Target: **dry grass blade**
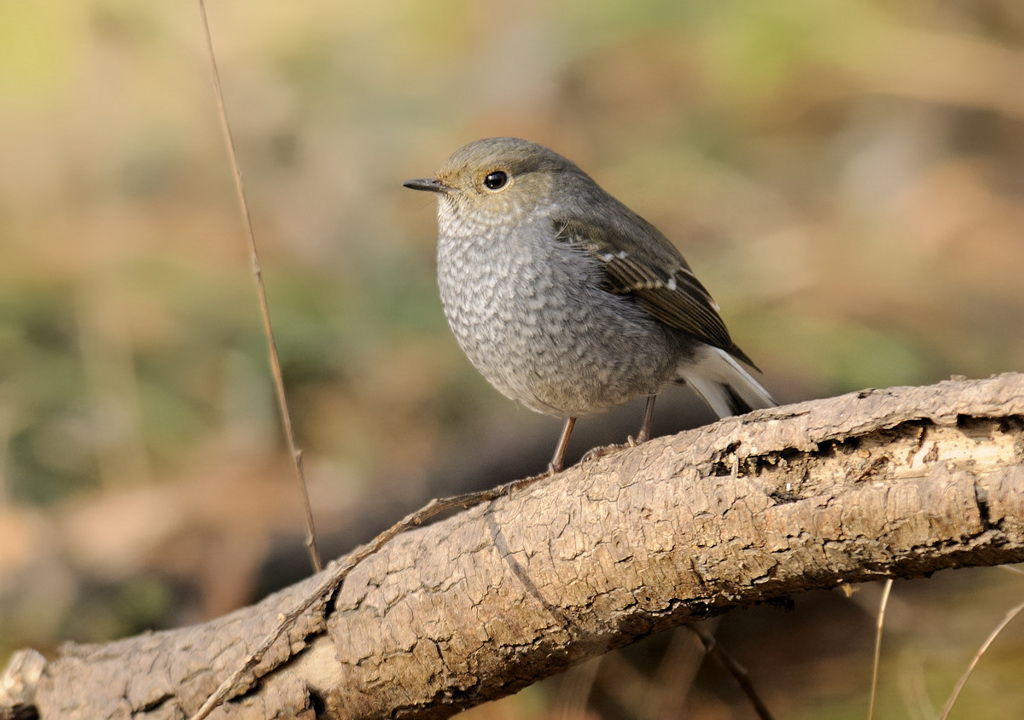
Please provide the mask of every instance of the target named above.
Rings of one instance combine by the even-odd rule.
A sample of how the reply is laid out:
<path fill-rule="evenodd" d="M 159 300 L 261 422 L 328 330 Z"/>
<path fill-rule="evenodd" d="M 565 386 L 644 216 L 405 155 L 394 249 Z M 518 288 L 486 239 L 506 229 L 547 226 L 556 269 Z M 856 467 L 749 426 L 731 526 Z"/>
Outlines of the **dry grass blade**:
<path fill-rule="evenodd" d="M 242 178 L 238 164 L 233 138 L 227 116 L 205 4 L 204 0 L 198 0 L 214 92 L 222 128 L 229 157 L 247 238 L 252 269 L 255 279 L 264 331 L 268 344 L 268 351 L 276 395 L 288 449 L 292 458 L 303 502 L 307 528 L 306 542 L 314 572 L 321 572 L 323 565 L 317 545 L 315 526 L 304 473 L 301 452 L 296 446 L 277 348 L 271 323 L 267 298 L 250 214 Z"/>
<path fill-rule="evenodd" d="M 876 634 L 874 652 L 871 689 L 868 720 L 873 720 L 876 705 L 878 682 L 880 666 L 881 646 L 886 609 L 893 585 L 893 581 L 890 577 L 886 582 L 883 591 L 876 624 Z"/>
<path fill-rule="evenodd" d="M 991 644 L 1002 631 L 1024 608 L 1023 602 L 1010 610 L 1003 619 L 986 639 L 957 683 L 950 697 L 939 716 L 939 720 L 947 720 L 954 704 L 978 662 Z"/>

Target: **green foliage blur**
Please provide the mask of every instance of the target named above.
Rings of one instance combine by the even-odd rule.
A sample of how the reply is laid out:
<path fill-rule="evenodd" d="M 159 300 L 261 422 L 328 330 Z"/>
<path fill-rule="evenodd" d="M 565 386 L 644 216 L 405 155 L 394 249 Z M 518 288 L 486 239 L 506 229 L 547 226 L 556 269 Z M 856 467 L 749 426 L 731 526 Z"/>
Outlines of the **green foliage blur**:
<path fill-rule="evenodd" d="M 402 180 L 429 175 L 463 143 L 493 134 L 527 137 L 564 153 L 675 241 L 722 307 L 735 339 L 764 371 L 764 383 L 783 401 L 1020 369 L 1024 358 L 1024 6 L 1019 0 L 814 0 L 679 2 L 663 0 L 482 3 L 463 0 L 208 3 L 228 111 L 247 188 L 296 430 L 320 509 L 338 519 L 366 498 L 388 493 L 410 503 L 429 496 L 438 469 L 472 464 L 515 436 L 553 446 L 557 423 L 516 408 L 475 376 L 445 327 L 434 280 L 433 200 L 401 189 Z M 0 653 L 26 641 L 52 642 L 83 621 L 67 619 L 87 590 L 71 577 L 135 578 L 103 598 L 131 597 L 77 636 L 93 640 L 135 630 L 143 618 L 196 619 L 244 601 L 274 533 L 302 533 L 280 433 L 249 260 L 211 89 L 197 7 L 189 3 L 33 0 L 0 6 L 0 607 L 14 608 L 0 622 Z M 182 582 L 219 577 L 195 537 L 214 537 L 215 512 L 200 533 L 185 521 L 112 570 L 89 545 L 100 533 L 82 519 L 98 498 L 136 498 L 178 487 L 238 488 L 225 478 L 261 480 L 280 490 L 224 491 L 223 514 L 252 506 L 253 521 L 226 528 L 246 539 L 223 556 L 243 567 L 236 589 L 173 617 L 174 593 L 153 586 L 148 571 Z M 62 571 L 39 585 L 32 579 L 53 549 L 35 523 L 53 522 L 80 540 Z M 152 505 L 199 524 L 190 488 Z M 24 586 L 60 600 L 45 614 L 17 593 Z M 118 515 L 103 515 L 107 531 L 119 529 Z"/>

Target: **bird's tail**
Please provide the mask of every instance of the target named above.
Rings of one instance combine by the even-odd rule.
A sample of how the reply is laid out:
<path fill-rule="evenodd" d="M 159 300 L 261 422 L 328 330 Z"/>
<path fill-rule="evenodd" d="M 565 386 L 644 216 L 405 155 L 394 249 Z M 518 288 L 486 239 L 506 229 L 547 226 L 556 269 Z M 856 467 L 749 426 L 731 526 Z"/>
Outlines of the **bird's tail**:
<path fill-rule="evenodd" d="M 775 406 L 776 402 L 739 362 L 724 350 L 705 344 L 690 362 L 678 369 L 678 380 L 686 383 L 704 400 L 719 417 L 743 414 L 755 409 Z"/>

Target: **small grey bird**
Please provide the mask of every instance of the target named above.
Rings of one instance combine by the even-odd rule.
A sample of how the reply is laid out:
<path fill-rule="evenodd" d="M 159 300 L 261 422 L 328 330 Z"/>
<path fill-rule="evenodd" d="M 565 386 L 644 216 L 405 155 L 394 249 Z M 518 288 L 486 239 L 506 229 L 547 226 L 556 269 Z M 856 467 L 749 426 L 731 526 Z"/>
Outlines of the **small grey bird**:
<path fill-rule="evenodd" d="M 498 391 L 538 412 L 567 418 L 549 469 L 559 472 L 576 418 L 647 396 L 646 412 L 636 441 L 648 440 L 655 397 L 665 383 L 689 384 L 721 418 L 775 405 L 771 397 L 740 363 L 757 368 L 731 339 L 715 303 L 673 244 L 656 228 L 606 192 L 571 161 L 544 147 L 521 139 L 498 137 L 473 142 L 454 152 L 434 178 L 407 180 L 403 186 L 438 194 L 438 280 L 444 312 L 457 341 L 472 363 Z"/>

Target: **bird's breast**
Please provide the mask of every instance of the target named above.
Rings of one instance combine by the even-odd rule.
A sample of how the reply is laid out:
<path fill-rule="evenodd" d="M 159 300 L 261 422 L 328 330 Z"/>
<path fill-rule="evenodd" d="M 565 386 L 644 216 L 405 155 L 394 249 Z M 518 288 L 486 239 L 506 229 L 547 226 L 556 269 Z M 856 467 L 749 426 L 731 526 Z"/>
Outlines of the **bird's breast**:
<path fill-rule="evenodd" d="M 601 289 L 598 263 L 555 239 L 553 225 L 546 223 L 510 231 L 490 231 L 479 234 L 441 234 L 438 249 L 438 280 L 444 311 L 458 343 L 473 364 L 497 390 L 539 412 L 572 417 L 605 409 L 644 394 L 654 393 L 667 380 L 675 363 L 672 342 L 659 324 L 647 316 L 631 299 L 609 294 Z"/>

